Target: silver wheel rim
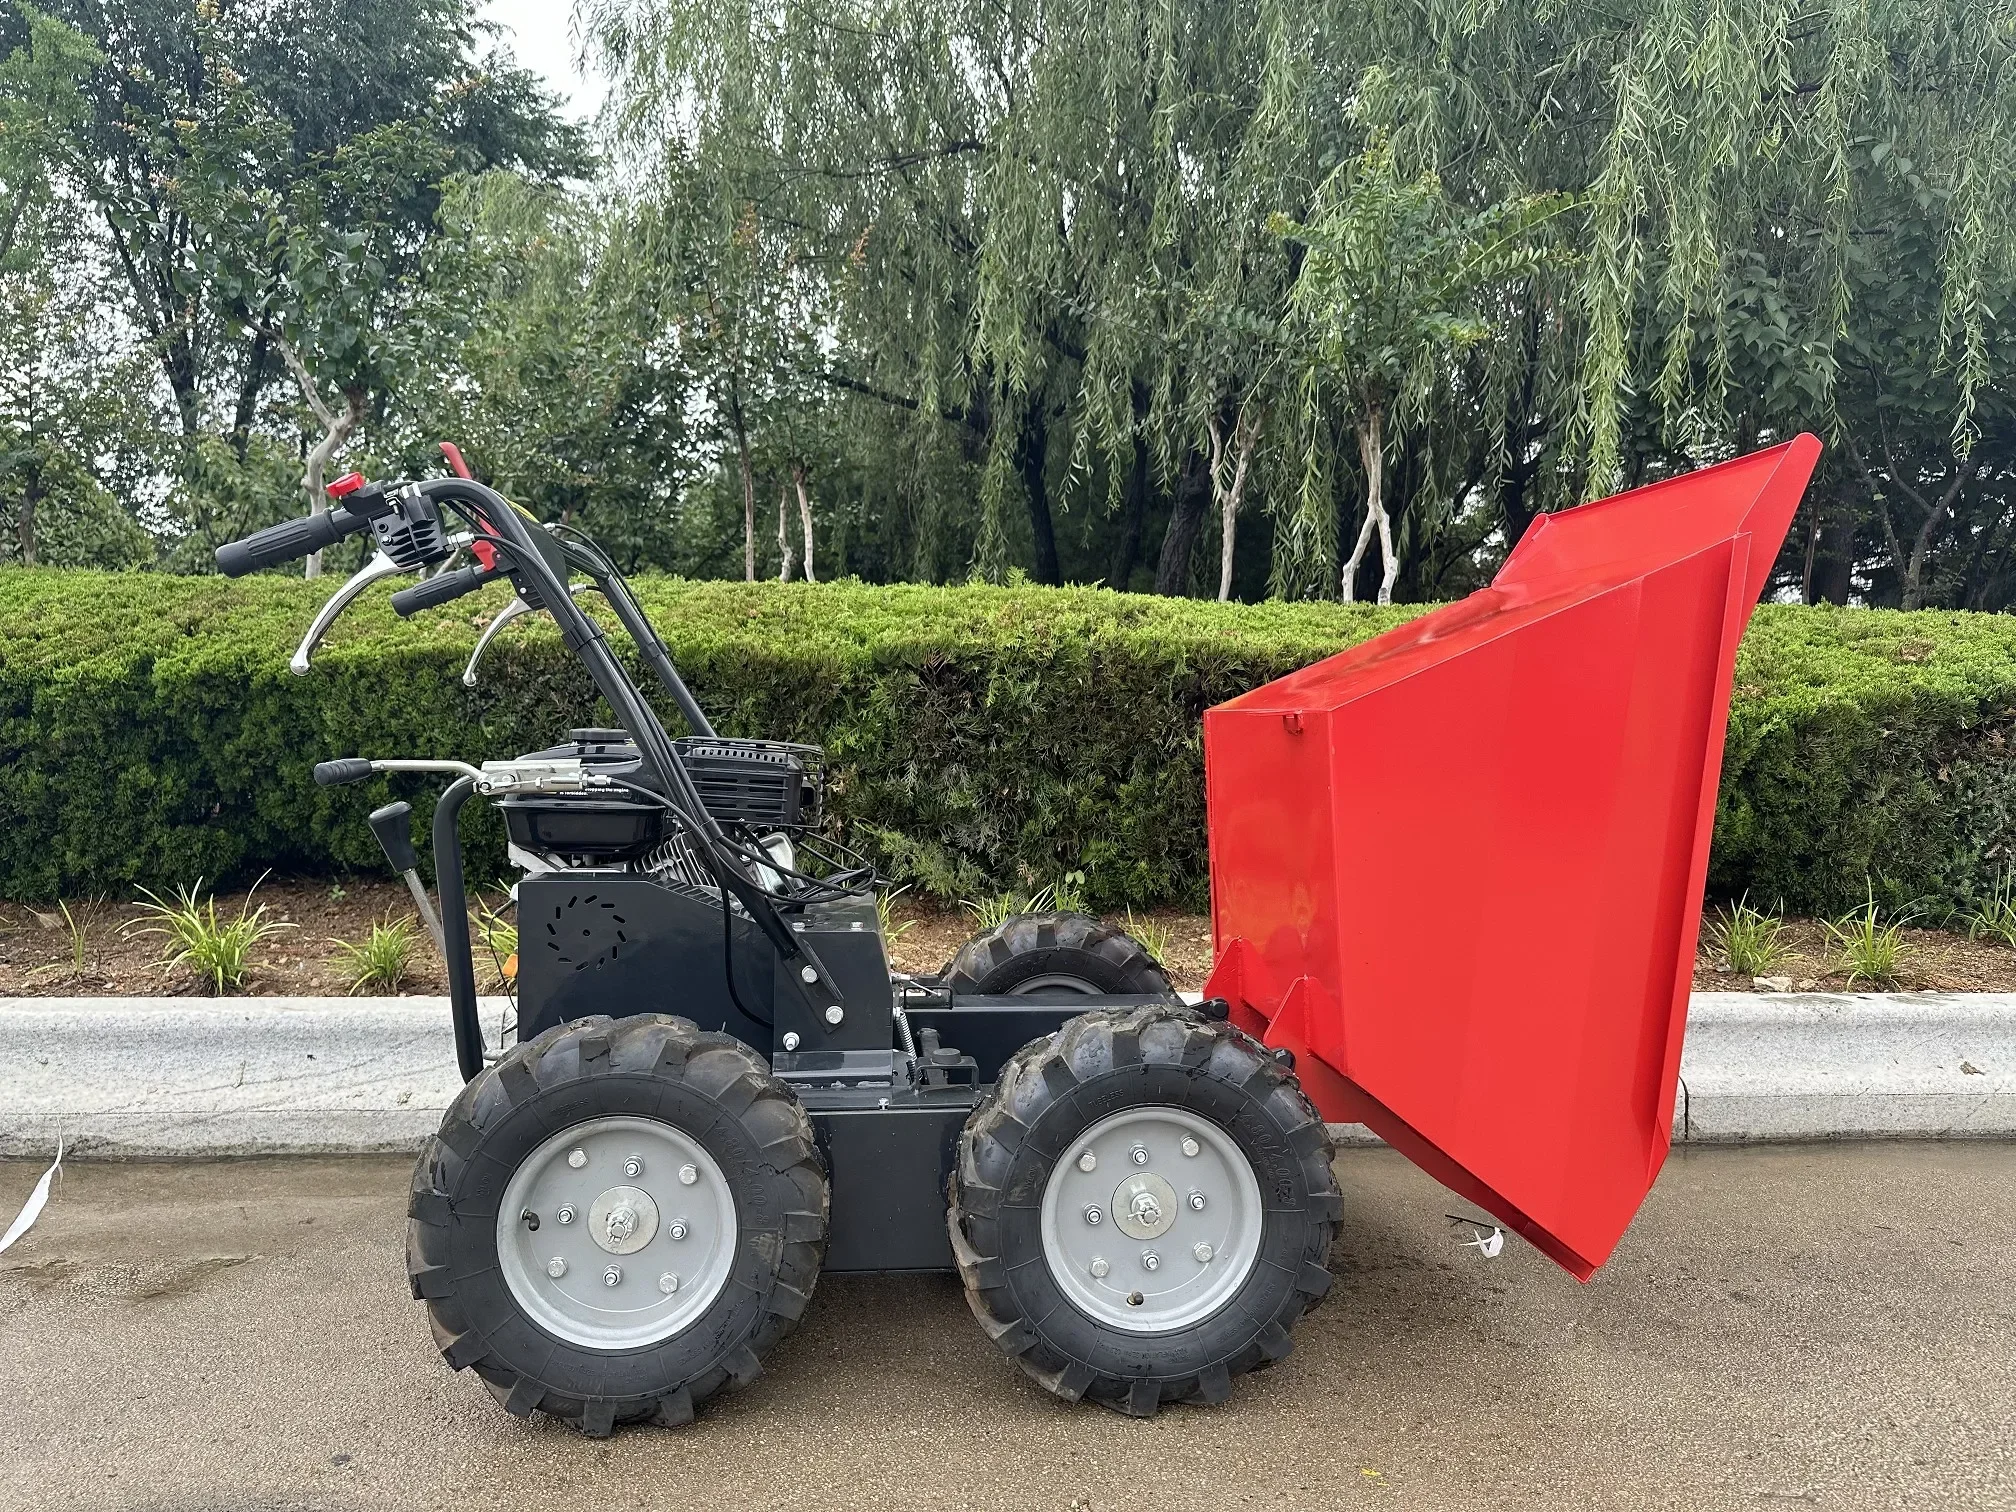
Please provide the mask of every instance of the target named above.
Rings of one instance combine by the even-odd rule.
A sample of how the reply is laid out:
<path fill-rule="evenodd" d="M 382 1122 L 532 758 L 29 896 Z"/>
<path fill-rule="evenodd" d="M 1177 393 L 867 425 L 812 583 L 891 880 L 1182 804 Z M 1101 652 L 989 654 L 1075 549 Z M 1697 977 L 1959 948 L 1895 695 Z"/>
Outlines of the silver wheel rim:
<path fill-rule="evenodd" d="M 722 1292 L 732 1269 L 738 1230 L 733 1196 L 715 1158 L 683 1131 L 656 1119 L 614 1116 L 585 1121 L 549 1138 L 529 1154 L 512 1174 L 498 1211 L 496 1237 L 500 1269 L 515 1302 L 538 1327 L 570 1344 L 593 1349 L 636 1349 L 668 1339 L 694 1323 Z"/>
<path fill-rule="evenodd" d="M 1164 1334 L 1193 1325 L 1217 1312 L 1240 1290 L 1257 1261 L 1264 1222 L 1259 1185 L 1249 1161 L 1229 1135 L 1215 1123 L 1178 1107 L 1146 1106 L 1108 1116 L 1073 1141 L 1050 1175 L 1041 1204 L 1041 1234 L 1046 1262 L 1066 1298 L 1094 1320 L 1135 1334 Z"/>

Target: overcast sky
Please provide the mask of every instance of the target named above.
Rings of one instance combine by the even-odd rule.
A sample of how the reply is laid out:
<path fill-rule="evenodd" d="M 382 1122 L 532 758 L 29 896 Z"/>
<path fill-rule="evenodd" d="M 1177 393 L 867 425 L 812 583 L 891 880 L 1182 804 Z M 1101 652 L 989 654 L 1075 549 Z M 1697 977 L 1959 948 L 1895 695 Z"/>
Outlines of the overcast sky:
<path fill-rule="evenodd" d="M 542 74 L 552 88 L 562 97 L 568 115 L 583 121 L 593 116 L 606 91 L 602 79 L 592 74 L 585 76 L 576 68 L 577 53 L 570 35 L 571 0 L 487 0 L 480 8 L 480 16 L 505 28 L 512 50 L 521 64 Z"/>

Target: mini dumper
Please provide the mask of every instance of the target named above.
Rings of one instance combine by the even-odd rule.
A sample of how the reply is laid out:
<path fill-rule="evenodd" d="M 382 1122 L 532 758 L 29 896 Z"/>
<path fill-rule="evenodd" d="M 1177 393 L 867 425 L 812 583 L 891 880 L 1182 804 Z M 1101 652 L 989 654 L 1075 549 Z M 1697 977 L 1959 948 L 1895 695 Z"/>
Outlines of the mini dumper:
<path fill-rule="evenodd" d="M 1082 913 L 1020 915 L 968 942 L 938 978 L 892 972 L 878 921 L 874 872 L 821 828 L 821 751 L 716 732 L 611 561 L 581 532 L 539 523 L 465 475 L 396 484 L 340 479 L 327 512 L 270 528 L 217 552 L 227 575 L 286 562 L 368 530 L 379 549 L 318 617 L 293 664 L 299 672 L 340 607 L 380 576 L 429 573 L 392 597 L 406 616 L 504 579 L 517 595 L 507 614 L 546 612 L 614 719 L 512 761 L 330 760 L 314 769 L 325 786 L 392 771 L 450 775 L 432 816 L 438 919 L 419 880 L 407 804 L 386 804 L 370 820 L 443 949 L 463 1088 L 419 1158 L 410 1193 L 407 1271 L 444 1357 L 520 1416 L 539 1410 L 601 1436 L 623 1423 L 681 1424 L 714 1393 L 749 1382 L 810 1304 L 821 1273 L 957 1271 L 981 1328 L 1031 1378 L 1056 1395 L 1147 1416 L 1165 1402 L 1222 1402 L 1235 1377 L 1284 1357 L 1296 1322 L 1331 1289 L 1326 1259 L 1343 1210 L 1326 1122 L 1360 1122 L 1582 1279 L 1608 1259 L 1667 1152 L 1735 650 L 1819 452 L 1804 435 L 1777 448 L 1537 521 L 1488 588 L 1206 713 L 1204 729 L 1216 964 L 1200 1005 L 1187 1006 L 1138 942 Z M 479 1016 L 457 816 L 473 794 L 501 810 L 520 881 L 515 1042 L 487 1044 Z M 599 592 L 685 725 L 672 736 L 575 596 Z M 1542 912 L 1572 915 L 1587 956 L 1552 949 L 1533 924 Z"/>

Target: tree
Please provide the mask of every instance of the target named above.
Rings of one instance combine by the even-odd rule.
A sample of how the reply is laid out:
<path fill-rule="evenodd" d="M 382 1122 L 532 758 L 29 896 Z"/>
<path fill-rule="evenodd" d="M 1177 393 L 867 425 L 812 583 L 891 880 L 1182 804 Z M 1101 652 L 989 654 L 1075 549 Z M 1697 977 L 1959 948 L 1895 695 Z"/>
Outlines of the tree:
<path fill-rule="evenodd" d="M 1307 247 L 1290 302 L 1304 346 L 1298 387 L 1307 455 L 1303 476 L 1312 482 L 1324 475 L 1322 416 L 1333 399 L 1340 401 L 1355 436 L 1366 493 L 1366 516 L 1340 577 L 1343 600 L 1352 602 L 1358 569 L 1376 529 L 1383 564 L 1377 602 L 1390 604 L 1399 566 L 1384 487 L 1388 428 L 1414 419 L 1449 378 L 1457 356 L 1491 338 L 1492 328 L 1481 312 L 1485 292 L 1517 280 L 1539 260 L 1533 231 L 1569 202 L 1528 195 L 1469 214 L 1450 202 L 1434 173 L 1402 179 L 1389 144 L 1380 142 L 1335 173 L 1318 195 L 1315 215 L 1304 225 L 1277 216 L 1274 228 Z M 1304 511 L 1327 512 L 1328 500 L 1311 490 Z"/>

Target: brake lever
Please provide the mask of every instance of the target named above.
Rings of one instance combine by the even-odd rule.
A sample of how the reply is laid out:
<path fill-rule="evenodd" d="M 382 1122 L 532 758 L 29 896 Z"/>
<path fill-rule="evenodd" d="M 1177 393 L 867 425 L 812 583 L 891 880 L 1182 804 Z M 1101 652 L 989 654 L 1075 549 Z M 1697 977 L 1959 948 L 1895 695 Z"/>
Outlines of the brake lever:
<path fill-rule="evenodd" d="M 475 688 L 478 680 L 476 674 L 478 664 L 491 641 L 505 626 L 533 610 L 523 599 L 514 597 L 485 627 L 473 649 L 461 679 L 465 688 Z M 593 588 L 593 584 L 570 584 L 569 594 L 576 597 Z"/>
<path fill-rule="evenodd" d="M 322 605 L 289 662 L 289 669 L 296 676 L 308 675 L 312 654 L 336 619 L 366 588 L 388 576 L 399 575 L 409 570 L 400 566 L 380 550 L 360 568 Z M 470 536 L 459 533 L 448 538 L 448 544 L 457 550 L 469 543 Z M 452 555 L 441 564 L 446 567 L 453 559 Z"/>

